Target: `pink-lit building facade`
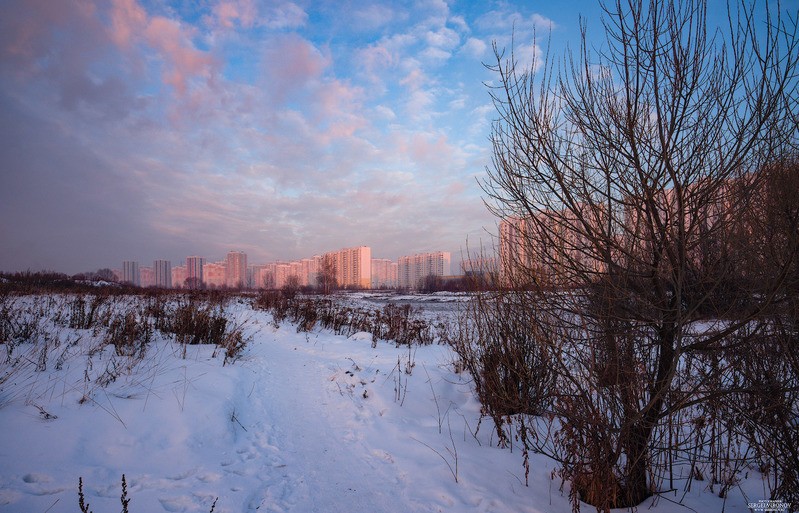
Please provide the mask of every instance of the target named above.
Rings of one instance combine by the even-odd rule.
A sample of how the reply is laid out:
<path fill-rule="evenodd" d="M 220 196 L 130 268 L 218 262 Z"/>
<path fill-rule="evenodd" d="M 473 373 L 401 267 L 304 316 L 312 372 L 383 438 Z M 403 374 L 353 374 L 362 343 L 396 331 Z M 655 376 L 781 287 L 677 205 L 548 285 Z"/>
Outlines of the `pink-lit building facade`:
<path fill-rule="evenodd" d="M 398 288 L 406 290 L 417 290 L 423 285 L 423 280 L 429 276 L 439 276 L 437 277 L 449 276 L 451 271 L 451 255 L 449 252 L 439 251 L 438 252 L 422 253 L 400 257 L 397 262 L 398 270 Z"/>
<path fill-rule="evenodd" d="M 203 268 L 206 262 L 204 257 L 194 256 L 190 256 L 186 258 L 186 277 L 184 281 L 189 284 L 190 287 L 200 287 L 204 282 Z"/>
<path fill-rule="evenodd" d="M 171 268 L 171 274 L 172 286 L 178 288 L 182 288 L 185 284 L 187 276 L 187 269 L 185 265 L 181 265 L 179 266 L 175 266 Z"/>
<path fill-rule="evenodd" d="M 248 267 L 247 262 L 247 257 L 246 253 L 239 251 L 232 251 L 227 254 L 225 263 L 226 265 L 226 278 L 225 280 L 227 287 L 234 288 L 244 288 L 247 284 L 247 271 Z"/>
<path fill-rule="evenodd" d="M 398 264 L 388 259 L 372 259 L 371 264 L 371 288 L 376 289 L 384 288 L 391 289 L 397 288 L 398 284 Z"/>
<path fill-rule="evenodd" d="M 336 273 L 337 285 L 342 288 L 361 289 L 369 289 L 371 286 L 371 248 L 367 246 L 358 246 L 360 247 L 346 248 L 327 253 L 323 257 L 329 257 L 333 260 Z"/>
<path fill-rule="evenodd" d="M 206 263 L 203 266 L 203 283 L 205 287 L 212 288 L 222 288 L 226 286 L 227 282 L 227 266 L 225 261 Z"/>
<path fill-rule="evenodd" d="M 167 260 L 156 260 L 153 262 L 154 280 L 153 285 L 162 288 L 171 288 L 173 283 L 172 276 L 172 269 L 171 262 Z"/>

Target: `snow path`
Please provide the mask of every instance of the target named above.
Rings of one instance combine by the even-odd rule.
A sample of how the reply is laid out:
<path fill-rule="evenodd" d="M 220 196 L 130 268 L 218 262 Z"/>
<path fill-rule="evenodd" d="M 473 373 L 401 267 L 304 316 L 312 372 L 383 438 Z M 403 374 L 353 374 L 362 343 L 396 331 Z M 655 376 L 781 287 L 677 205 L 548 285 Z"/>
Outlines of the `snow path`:
<path fill-rule="evenodd" d="M 382 459 L 371 454 L 352 423 L 346 422 L 340 411 L 342 399 L 350 401 L 361 414 L 361 422 L 369 421 L 364 406 L 357 403 L 346 386 L 339 391 L 338 377 L 342 374 L 335 363 L 325 360 L 303 340 L 297 340 L 297 346 L 266 342 L 262 356 L 250 366 L 256 378 L 250 391 L 239 397 L 249 398 L 250 405 L 241 405 L 259 418 L 248 419 L 253 423 L 245 434 L 246 444 L 240 449 L 243 461 L 263 461 L 262 468 L 253 470 L 262 482 L 260 489 L 251 495 L 247 503 L 248 508 L 269 511 L 343 512 L 348 511 L 389 511 L 397 508 L 399 496 L 385 493 L 382 484 L 377 491 L 369 484 L 399 482 L 397 475 L 385 469 L 391 458 L 387 452 Z"/>

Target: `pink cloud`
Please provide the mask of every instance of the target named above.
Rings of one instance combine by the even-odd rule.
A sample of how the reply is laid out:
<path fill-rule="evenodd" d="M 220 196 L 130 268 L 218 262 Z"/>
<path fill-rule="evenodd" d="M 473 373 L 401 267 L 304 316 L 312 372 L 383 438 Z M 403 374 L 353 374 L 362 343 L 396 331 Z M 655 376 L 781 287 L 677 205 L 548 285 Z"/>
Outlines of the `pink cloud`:
<path fill-rule="evenodd" d="M 199 76 L 206 78 L 210 78 L 213 59 L 209 54 L 198 50 L 194 47 L 182 25 L 176 21 L 161 17 L 156 17 L 151 19 L 145 31 L 145 38 L 151 46 L 160 51 L 165 61 L 171 65 L 171 69 L 164 72 L 164 82 L 173 86 L 181 94 L 185 93 L 187 88 L 186 84 L 192 77 Z"/>
<path fill-rule="evenodd" d="M 400 84 L 404 86 L 413 91 L 420 89 L 428 80 L 424 73 L 419 68 L 415 68 L 410 70 L 410 71 L 404 78 L 400 80 Z"/>
<path fill-rule="evenodd" d="M 325 55 L 310 42 L 295 34 L 288 34 L 279 37 L 270 43 L 264 54 L 263 64 L 263 77 L 273 102 L 282 103 L 289 97 L 301 94 L 318 83 L 330 62 L 329 57 Z"/>
<path fill-rule="evenodd" d="M 214 62 L 208 53 L 196 49 L 191 40 L 194 30 L 174 20 L 159 16 L 150 17 L 136 0 L 113 0 L 111 19 L 110 37 L 120 49 L 130 52 L 134 51 L 136 44 L 142 42 L 157 52 L 163 61 L 165 66 L 162 76 L 164 83 L 171 85 L 181 95 L 186 93 L 188 83 L 195 77 L 212 78 Z"/>
<path fill-rule="evenodd" d="M 433 132 L 408 132 L 397 137 L 396 141 L 397 147 L 395 151 L 399 154 L 409 157 L 416 167 L 423 170 L 436 170 L 437 176 L 441 177 L 445 176 L 448 170 L 456 169 L 464 165 L 461 151 L 457 147 L 452 145 L 445 134 Z"/>
<path fill-rule="evenodd" d="M 225 28 L 230 29 L 235 27 L 236 21 L 244 28 L 251 28 L 255 23 L 258 15 L 256 6 L 252 0 L 234 0 L 232 1 L 223 1 L 216 5 L 213 10 L 220 25 Z"/>
<path fill-rule="evenodd" d="M 112 23 L 112 29 L 109 34 L 111 38 L 120 48 L 129 49 L 133 43 L 136 34 L 140 33 L 147 26 L 147 12 L 138 4 L 137 0 L 113 0 L 111 17 Z"/>

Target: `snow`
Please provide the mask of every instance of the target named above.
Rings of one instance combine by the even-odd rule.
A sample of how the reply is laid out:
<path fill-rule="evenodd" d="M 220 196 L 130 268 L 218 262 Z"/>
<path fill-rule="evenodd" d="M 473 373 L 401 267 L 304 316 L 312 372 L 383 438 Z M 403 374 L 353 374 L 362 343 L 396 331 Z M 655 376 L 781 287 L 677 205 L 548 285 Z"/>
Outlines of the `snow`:
<path fill-rule="evenodd" d="M 447 346 L 399 347 L 382 342 L 373 345 L 370 333 L 356 333 L 348 338 L 323 331 L 300 333 L 288 323 L 275 326 L 270 315 L 240 303 L 234 310 L 250 341 L 242 357 L 227 365 L 217 348 L 202 345 L 183 347 L 160 335 L 153 341 L 143 359 L 116 355 L 110 346 L 100 350 L 96 333 L 53 326 L 46 334 L 52 345 L 41 370 L 41 347 L 27 343 L 14 348 L 15 357 L 23 355 L 18 366 L 0 365 L 0 511 L 7 512 L 78 512 L 78 477 L 82 478 L 86 501 L 95 513 L 120 511 L 121 475 L 126 474 L 130 512 L 209 512 L 215 500 L 214 512 L 427 512 L 450 511 L 489 512 L 569 512 L 568 490 L 554 474 L 555 462 L 534 454 L 526 487 L 520 451 L 497 448 L 489 421 L 480 426 L 480 407 L 469 386 L 468 377 L 454 373 L 453 356 Z M 686 499 L 696 511 L 721 511 L 722 501 L 695 488 Z M 651 511 L 662 513 L 682 511 L 686 508 L 661 499 Z M 728 500 L 725 511 L 746 511 L 744 498 Z M 96 380 L 110 369 L 118 377 L 104 388 Z M 639 509 L 649 511 L 651 501 Z"/>

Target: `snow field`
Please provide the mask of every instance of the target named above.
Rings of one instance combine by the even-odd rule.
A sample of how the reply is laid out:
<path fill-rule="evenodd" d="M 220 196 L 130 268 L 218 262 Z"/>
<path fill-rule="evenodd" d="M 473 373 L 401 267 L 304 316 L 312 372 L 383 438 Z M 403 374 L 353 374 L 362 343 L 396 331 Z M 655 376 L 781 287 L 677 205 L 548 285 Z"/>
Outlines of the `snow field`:
<path fill-rule="evenodd" d="M 535 511 L 568 510 L 566 498 L 557 492 L 538 510 L 541 487 L 524 487 L 519 455 L 489 446 L 490 431 L 485 425 L 475 439 L 480 410 L 466 382 L 452 371 L 450 350 L 442 346 L 399 348 L 382 342 L 372 349 L 371 337 L 359 333 L 348 339 L 323 332 L 299 333 L 289 324 L 274 326 L 269 315 L 240 304 L 235 312 L 251 340 L 241 359 L 228 365 L 212 346 L 184 347 L 158 335 L 142 359 L 116 356 L 111 346 L 86 356 L 100 342 L 85 330 L 54 329 L 48 336 L 51 344 L 45 371 L 25 364 L 2 386 L 0 416 L 0 510 L 11 512 L 78 512 L 78 477 L 82 477 L 86 501 L 95 513 L 120 511 L 121 475 L 126 474 L 131 512 L 207 512 L 218 496 L 214 512 Z M 13 350 L 34 362 L 42 350 L 35 344 L 23 344 Z M 119 376 L 104 388 L 93 383 L 107 369 L 119 369 Z M 547 476 L 542 485 L 547 492 L 551 484 Z M 541 467 L 542 477 L 552 470 Z"/>
<path fill-rule="evenodd" d="M 240 358 L 224 365 L 223 352 L 209 345 L 183 346 L 157 331 L 143 356 L 118 356 L 111 346 L 102 347 L 102 335 L 90 330 L 70 329 L 56 323 L 40 325 L 35 342 L 16 345 L 9 360 L 7 344 L 0 348 L 0 512 L 78 512 L 78 478 L 82 476 L 85 499 L 93 513 L 120 512 L 121 476 L 126 475 L 130 513 L 165 512 L 208 512 L 215 503 L 214 512 L 555 512 L 570 512 L 567 483 L 562 492 L 553 461 L 539 455 L 530 455 L 529 487 L 525 485 L 521 450 L 498 449 L 491 421 L 480 422 L 480 406 L 472 393 L 467 376 L 454 373 L 453 354 L 447 346 L 399 347 L 381 341 L 373 346 L 370 334 L 357 333 L 348 338 L 320 330 L 301 334 L 288 322 L 275 326 L 271 315 L 238 301 L 227 308 L 249 343 Z M 742 494 L 723 502 L 697 483 L 685 497 L 685 504 L 695 511 L 749 511 Z M 682 500 L 681 491 L 640 505 L 638 510 L 667 513 L 687 510 L 669 500 Z M 740 490 L 755 500 L 764 496 L 758 479 L 748 479 Z"/>

